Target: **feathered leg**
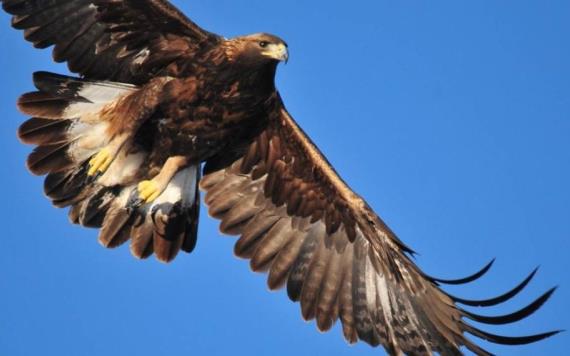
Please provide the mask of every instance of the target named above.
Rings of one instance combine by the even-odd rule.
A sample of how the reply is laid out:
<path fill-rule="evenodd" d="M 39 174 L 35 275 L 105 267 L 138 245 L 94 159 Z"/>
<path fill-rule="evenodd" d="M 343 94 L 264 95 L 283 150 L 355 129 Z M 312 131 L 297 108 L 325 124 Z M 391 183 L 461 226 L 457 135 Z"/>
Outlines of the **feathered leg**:
<path fill-rule="evenodd" d="M 157 175 L 153 179 L 140 182 L 130 199 L 131 208 L 137 208 L 144 204 L 148 204 L 153 202 L 161 195 L 177 172 L 188 164 L 187 158 L 183 156 L 176 156 L 172 157 L 169 157 Z"/>

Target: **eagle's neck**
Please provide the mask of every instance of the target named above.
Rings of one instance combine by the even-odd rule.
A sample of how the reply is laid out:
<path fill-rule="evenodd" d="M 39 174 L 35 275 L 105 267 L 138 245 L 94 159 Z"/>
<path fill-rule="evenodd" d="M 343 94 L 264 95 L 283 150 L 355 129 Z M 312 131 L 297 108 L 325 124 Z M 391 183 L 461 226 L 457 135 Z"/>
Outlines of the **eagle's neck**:
<path fill-rule="evenodd" d="M 239 80 L 241 90 L 248 92 L 271 95 L 275 90 L 275 74 L 276 76 L 277 63 L 268 63 L 256 68 L 246 68 L 242 69 Z"/>
<path fill-rule="evenodd" d="M 277 63 L 268 63 L 258 64 L 246 63 L 239 61 L 228 62 L 221 72 L 219 79 L 224 84 L 232 83 L 232 86 L 238 86 L 241 95 L 249 96 L 264 97 L 272 94 L 275 90 L 275 79 Z"/>

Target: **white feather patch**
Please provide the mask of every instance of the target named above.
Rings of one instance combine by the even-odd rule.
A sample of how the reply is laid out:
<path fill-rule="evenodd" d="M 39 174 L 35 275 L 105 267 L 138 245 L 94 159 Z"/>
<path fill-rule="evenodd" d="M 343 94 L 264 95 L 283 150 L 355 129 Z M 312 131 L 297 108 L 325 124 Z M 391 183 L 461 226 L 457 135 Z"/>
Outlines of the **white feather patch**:
<path fill-rule="evenodd" d="M 154 202 L 151 207 L 151 211 L 155 206 L 166 203 L 175 203 L 182 200 L 183 206 L 187 207 L 192 205 L 194 203 L 197 180 L 197 169 L 199 169 L 199 165 L 193 165 L 178 172 L 173 178 L 164 191 Z"/>
<path fill-rule="evenodd" d="M 112 102 L 121 97 L 138 89 L 134 86 L 125 84 L 106 82 L 92 83 L 86 82 L 78 92 L 77 95 L 86 99 L 89 102 L 74 102 L 67 107 L 62 114 L 63 118 L 81 118 L 87 114 L 92 114 L 98 112 L 105 107 L 108 103 Z"/>
<path fill-rule="evenodd" d="M 134 86 L 120 83 L 102 82 L 96 83 L 87 83 L 82 86 L 78 93 L 78 95 L 94 103 L 106 103 L 126 94 L 134 91 L 137 88 Z"/>

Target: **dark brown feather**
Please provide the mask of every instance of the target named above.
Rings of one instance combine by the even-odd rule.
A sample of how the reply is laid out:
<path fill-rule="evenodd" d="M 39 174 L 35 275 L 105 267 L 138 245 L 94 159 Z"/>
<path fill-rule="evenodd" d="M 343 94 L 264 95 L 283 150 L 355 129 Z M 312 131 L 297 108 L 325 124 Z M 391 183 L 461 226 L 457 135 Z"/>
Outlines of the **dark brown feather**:
<path fill-rule="evenodd" d="M 374 346 L 383 345 L 388 353 L 459 355 L 461 345 L 479 355 L 487 355 L 487 352 L 467 339 L 463 334 L 467 332 L 501 343 L 518 343 L 535 341 L 553 334 L 547 334 L 526 338 L 506 338 L 484 333 L 463 323 L 462 316 L 490 323 L 517 321 L 536 311 L 550 296 L 550 292 L 519 312 L 500 317 L 489 317 L 464 313 L 454 305 L 453 300 L 436 286 L 434 279 L 425 275 L 412 263 L 407 254 L 412 253 L 370 208 L 364 201 L 346 186 L 319 151 L 279 104 L 268 114 L 268 126 L 253 140 L 209 160 L 204 169 L 206 173 L 200 187 L 206 191 L 206 202 L 212 215 L 222 220 L 222 231 L 241 235 L 235 247 L 236 256 L 250 258 L 253 271 L 268 271 L 268 287 L 275 290 L 286 284 L 290 300 L 301 302 L 302 316 L 308 320 L 315 318 L 319 329 L 325 331 L 331 329 L 337 319 L 341 320 L 345 339 L 351 343 L 362 340 Z"/>
<path fill-rule="evenodd" d="M 50 173 L 57 173 L 72 168 L 74 164 L 73 160 L 66 154 L 72 142 L 61 142 L 59 143 L 49 144 L 36 147 L 29 156 L 27 162 L 28 169 L 35 175 L 42 175 Z"/>
<path fill-rule="evenodd" d="M 25 114 L 32 116 L 48 119 L 58 119 L 62 118 L 65 108 L 69 105 L 69 101 L 67 99 L 55 96 L 51 94 L 43 92 L 33 92 L 22 95 L 19 99 L 17 104 L 20 111 Z"/>
<path fill-rule="evenodd" d="M 141 259 L 145 259 L 151 256 L 154 252 L 153 236 L 154 232 L 154 226 L 149 216 L 145 219 L 141 219 L 144 221 L 135 223 L 132 232 L 132 242 L 130 248 L 131 251 L 134 256 Z"/>
<path fill-rule="evenodd" d="M 56 203 L 70 200 L 80 194 L 86 183 L 87 178 L 86 169 L 86 165 L 82 165 L 66 171 L 48 174 L 44 182 L 44 193 Z M 65 207 L 63 206 L 57 204 L 61 207 Z"/>
<path fill-rule="evenodd" d="M 181 248 L 186 236 L 186 229 L 187 225 L 184 213 L 178 205 L 173 206 L 175 207 L 165 209 L 164 211 L 160 208 L 155 212 L 153 214 L 154 234 L 153 232 L 153 249 L 158 260 L 167 263 L 172 261 L 177 255 Z"/>
<path fill-rule="evenodd" d="M 283 245 L 289 241 L 293 236 L 294 232 L 290 229 L 290 223 L 289 219 L 282 219 L 275 224 L 267 233 L 263 240 L 258 244 L 250 263 L 251 269 L 258 272 L 265 271 L 270 265 L 279 251 L 282 249 Z"/>
<path fill-rule="evenodd" d="M 40 145 L 48 143 L 55 143 L 62 142 L 67 140 L 67 134 L 66 132 L 72 122 L 68 120 L 57 120 L 37 118 L 32 118 L 23 123 L 18 130 L 18 138 L 24 143 L 29 144 Z"/>
<path fill-rule="evenodd" d="M 99 235 L 99 241 L 104 247 L 111 248 L 116 248 L 129 240 L 132 225 L 136 218 L 136 216 L 122 206 L 118 204 L 110 208 L 107 214 Z"/>
<path fill-rule="evenodd" d="M 304 320 L 311 320 L 315 318 L 319 294 L 321 293 L 328 265 L 332 260 L 332 255 L 336 253 L 330 249 L 326 248 L 324 238 L 319 238 L 319 244 L 316 248 L 315 254 L 310 263 L 310 267 L 304 280 L 300 297 L 301 311 Z M 320 233 L 324 235 L 324 231 Z"/>
<path fill-rule="evenodd" d="M 346 267 L 343 261 L 346 257 L 342 254 L 336 253 L 332 253 L 327 268 L 326 275 L 323 277 L 315 309 L 317 325 L 320 331 L 326 331 L 330 330 L 338 317 L 339 309 L 339 296 L 343 278 L 344 271 Z"/>
<path fill-rule="evenodd" d="M 250 258 L 255 252 L 258 244 L 266 234 L 279 220 L 278 216 L 267 214 L 262 212 L 245 225 L 243 229 L 241 238 L 236 243 L 234 250 L 235 255 L 242 258 Z"/>
<path fill-rule="evenodd" d="M 121 1 L 103 0 L 68 0 L 64 1 L 4 0 L 2 3 L 4 10 L 13 15 L 12 23 L 15 28 L 25 30 L 25 38 L 39 48 L 44 48 L 54 45 L 54 60 L 59 61 L 67 61 L 71 70 L 88 76 L 93 79 L 110 79 L 123 82 L 140 83 L 148 81 L 154 73 L 181 57 L 191 58 L 198 52 L 219 42 L 221 38 L 200 28 L 165 0 L 125 0 Z M 140 54 L 145 51 L 149 51 L 147 56 Z"/>

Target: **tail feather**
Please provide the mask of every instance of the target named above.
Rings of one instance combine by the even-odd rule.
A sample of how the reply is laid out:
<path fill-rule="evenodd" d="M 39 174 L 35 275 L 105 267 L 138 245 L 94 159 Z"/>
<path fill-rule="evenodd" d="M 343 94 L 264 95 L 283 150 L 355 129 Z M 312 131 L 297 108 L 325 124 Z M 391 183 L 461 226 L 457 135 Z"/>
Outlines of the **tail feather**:
<path fill-rule="evenodd" d="M 129 240 L 132 227 L 135 221 L 136 215 L 132 212 L 120 205 L 120 202 L 114 202 L 107 212 L 99 234 L 99 242 L 104 246 L 108 248 L 114 248 L 119 246 Z"/>
<path fill-rule="evenodd" d="M 175 258 L 182 247 L 186 233 L 185 230 L 186 227 L 185 218 L 180 211 L 172 211 L 167 214 L 158 214 L 154 218 L 154 224 L 155 228 L 153 234 L 153 247 L 156 255 L 159 260 L 167 263 L 171 261 Z M 179 209 L 172 209 L 175 210 L 181 210 Z"/>
<path fill-rule="evenodd" d="M 187 210 L 186 231 L 186 235 L 181 249 L 187 253 L 191 253 L 195 249 L 197 242 L 198 227 L 200 206 L 200 199 L 198 186 L 196 186 L 196 195 L 194 200 L 194 204 Z"/>
<path fill-rule="evenodd" d="M 117 198 L 117 189 L 100 186 L 99 191 L 91 195 L 90 199 L 86 199 L 79 216 L 79 224 L 86 227 L 99 228 L 103 226 L 105 218 L 109 209 L 111 208 L 113 200 Z"/>
<path fill-rule="evenodd" d="M 129 208 L 129 198 L 135 190 L 135 186 L 119 187 L 96 194 L 91 194 L 88 203 L 83 206 L 76 220 L 80 224 L 95 227 L 101 226 L 99 240 L 102 245 L 109 248 L 118 247 L 131 239 L 131 251 L 134 256 L 142 259 L 147 258 L 154 253 L 158 260 L 167 263 L 175 259 L 180 250 L 191 253 L 196 245 L 199 209 L 199 196 L 197 189 L 199 178 L 199 164 L 184 169 L 177 173 L 160 197 L 153 203 L 135 210 Z"/>
<path fill-rule="evenodd" d="M 87 165 L 85 164 L 63 172 L 56 172 L 48 174 L 44 182 L 44 194 L 55 203 L 59 203 L 71 200 L 82 192 L 87 183 Z M 68 206 L 66 205 L 56 204 L 56 206 L 63 207 Z"/>
<path fill-rule="evenodd" d="M 154 232 L 154 225 L 150 222 L 142 221 L 134 225 L 131 233 L 132 237 L 132 242 L 130 248 L 132 254 L 136 257 L 140 259 L 145 259 L 151 256 L 154 252 L 153 238 Z M 151 219 L 148 216 L 147 219 Z"/>
<path fill-rule="evenodd" d="M 151 205 L 140 212 L 145 217 L 140 225 L 133 228 L 133 236 L 137 236 L 130 248 L 137 257 L 144 258 L 149 250 L 153 251 L 159 260 L 166 263 L 172 261 L 177 255 L 179 251 L 192 252 L 196 244 L 197 235 L 199 202 L 198 183 L 200 177 L 199 164 L 187 168 L 177 173 L 161 196 Z M 152 250 L 150 250 L 149 235 L 152 230 Z"/>

